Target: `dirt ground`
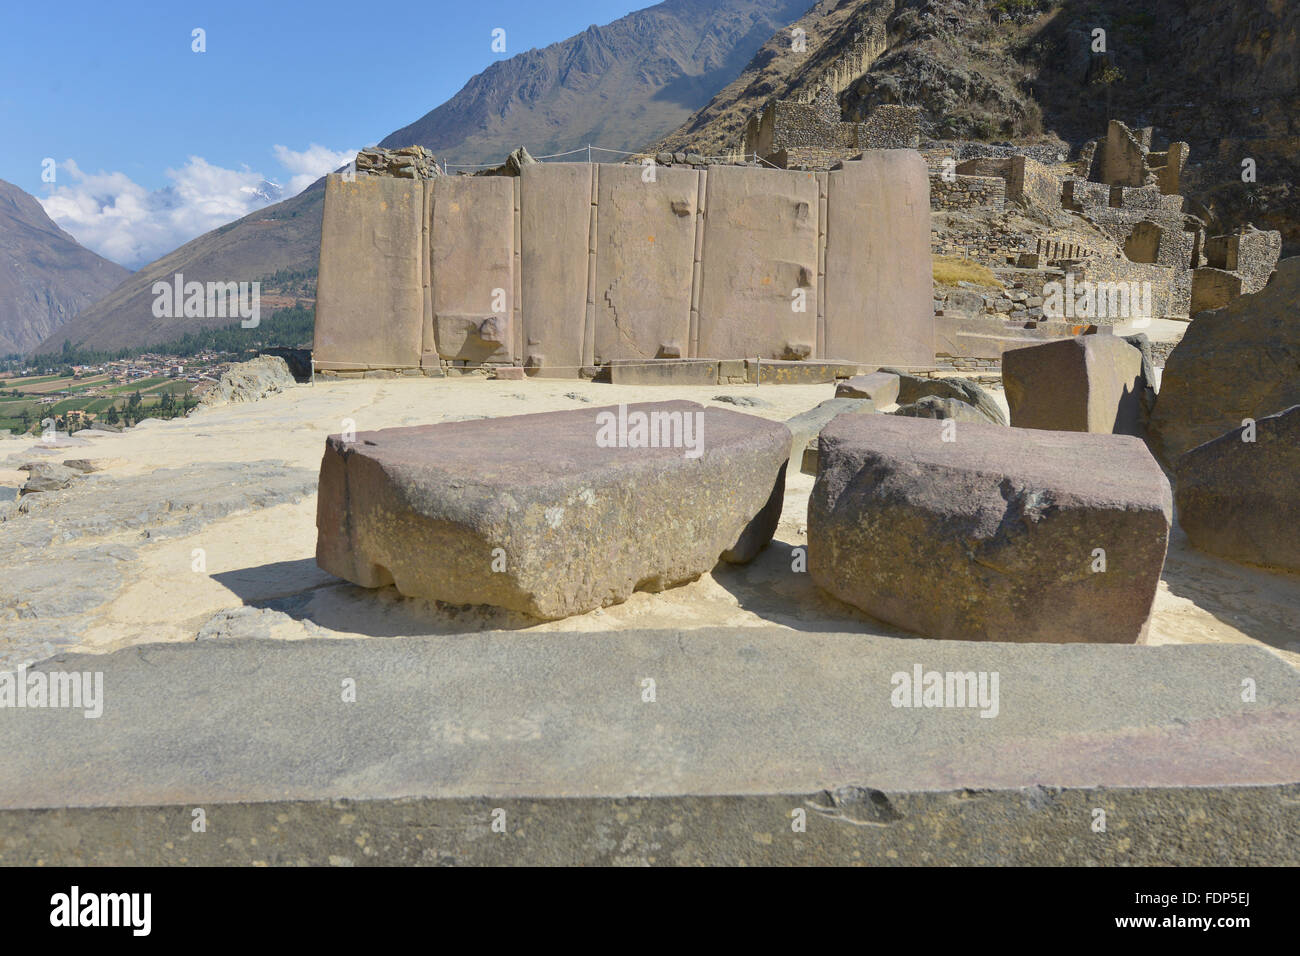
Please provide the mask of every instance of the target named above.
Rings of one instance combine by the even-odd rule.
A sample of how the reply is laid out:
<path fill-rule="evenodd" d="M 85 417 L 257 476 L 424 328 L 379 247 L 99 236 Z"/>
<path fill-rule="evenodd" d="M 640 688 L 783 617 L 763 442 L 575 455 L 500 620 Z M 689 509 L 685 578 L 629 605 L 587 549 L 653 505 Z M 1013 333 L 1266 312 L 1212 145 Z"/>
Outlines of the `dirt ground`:
<path fill-rule="evenodd" d="M 392 587 L 372 591 L 346 584 L 315 567 L 315 494 L 223 516 L 187 534 L 140 542 L 107 601 L 77 611 L 74 650 L 110 651 L 132 644 L 248 634 L 286 638 L 366 637 L 469 632 L 487 629 L 584 630 L 776 625 L 798 631 L 855 631 L 904 638 L 913 637 L 820 593 L 806 574 L 792 572 L 792 548 L 806 544 L 806 508 L 813 480 L 791 465 L 782 520 L 771 545 L 748 567 L 722 566 L 690 584 L 660 593 L 638 593 L 625 603 L 564 620 L 544 623 L 486 607 L 449 607 L 399 596 Z M 89 458 L 116 480 L 205 463 L 278 462 L 315 474 L 326 436 L 352 425 L 357 431 L 483 416 L 499 416 L 614 403 L 684 398 L 710 404 L 719 395 L 748 396 L 762 404 L 738 410 L 782 421 L 833 396 L 834 386 L 720 386 L 670 389 L 549 380 L 513 382 L 468 377 L 443 380 L 411 379 L 332 381 L 300 386 L 257 403 L 216 407 L 173 422 L 152 422 L 120 434 L 79 433 L 68 447 L 43 450 L 39 441 L 24 439 L 0 443 L 0 486 L 18 486 L 26 476 L 16 465 L 31 459 Z M 1300 667 L 1300 577 L 1233 565 L 1192 550 L 1176 526 L 1146 642 L 1260 644 Z M 0 525 L 0 550 L 23 516 L 13 514 Z M 194 572 L 194 554 L 202 549 L 204 572 Z M 111 515 L 115 503 L 104 494 L 99 505 Z M 114 542 L 111 530 L 102 536 L 104 549 Z M 0 616 L 0 641 L 7 624 Z"/>

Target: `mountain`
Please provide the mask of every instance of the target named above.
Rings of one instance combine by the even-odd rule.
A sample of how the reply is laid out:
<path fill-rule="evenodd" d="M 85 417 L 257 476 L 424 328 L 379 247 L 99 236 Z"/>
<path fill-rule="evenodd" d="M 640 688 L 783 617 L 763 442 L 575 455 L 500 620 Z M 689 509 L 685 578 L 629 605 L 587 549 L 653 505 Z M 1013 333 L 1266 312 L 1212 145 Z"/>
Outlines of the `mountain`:
<path fill-rule="evenodd" d="M 605 26 L 593 26 L 568 40 L 497 62 L 473 78 L 455 97 L 379 143 L 384 147 L 422 145 L 452 163 L 497 163 L 511 148 L 523 144 L 535 155 L 550 154 L 590 144 L 634 152 L 648 139 L 672 130 L 740 71 L 766 39 L 809 6 L 809 0 L 670 0 L 628 15 Z"/>
<path fill-rule="evenodd" d="M 10 183 L 0 180 L 0 354 L 25 353 L 130 275 L 126 269 L 89 251 L 51 221 L 35 198 Z"/>
<path fill-rule="evenodd" d="M 1290 0 L 1150 0 L 1144 4 L 1115 0 L 820 0 L 795 24 L 807 34 L 807 54 L 793 52 L 788 28 L 770 39 L 730 83 L 672 133 L 647 145 L 648 149 L 688 149 L 716 153 L 740 148 L 745 122 L 771 98 L 796 98 L 813 93 L 869 23 L 883 22 L 885 45 L 835 86 L 844 119 L 862 118 L 876 105 L 895 103 L 920 107 L 922 138 L 1026 142 L 1063 140 L 1076 146 L 1105 133 L 1110 117 L 1155 129 L 1155 142 L 1186 141 L 1191 146 L 1191 164 L 1184 177 L 1184 191 L 1206 205 L 1228 227 L 1247 222 L 1282 231 L 1288 255 L 1300 250 L 1300 5 Z M 1255 159 L 1258 182 L 1241 181 L 1241 162 Z M 1093 51 L 1097 29 L 1105 30 L 1105 51 Z"/>
<path fill-rule="evenodd" d="M 261 281 L 261 318 L 266 318 L 278 308 L 294 305 L 299 298 L 314 299 L 314 277 L 318 262 L 324 192 L 323 179 L 293 198 L 263 208 L 194 239 L 160 259 L 141 268 L 71 322 L 49 334 L 34 351 L 40 354 L 58 352 L 65 340 L 89 349 L 109 351 L 178 339 L 189 330 L 230 325 L 235 319 L 160 318 L 153 315 L 153 284 L 159 280 L 171 283 L 178 272 L 187 281 Z M 279 282 L 275 273 L 309 273 L 313 277 L 306 287 L 294 279 Z"/>
<path fill-rule="evenodd" d="M 499 163 L 512 148 L 523 145 L 537 155 L 590 143 L 629 150 L 676 127 L 735 75 L 774 31 L 808 7 L 809 0 L 667 0 L 603 26 L 594 26 L 565 41 L 498 61 L 469 81 L 455 96 L 414 123 L 383 139 L 381 146 L 424 145 L 439 158 L 462 163 Z M 65 339 L 92 349 L 113 350 L 172 339 L 195 327 L 223 325 L 229 320 L 157 319 L 152 315 L 152 283 L 181 272 L 187 281 L 225 281 L 262 279 L 275 273 L 315 270 L 319 246 L 323 189 L 320 181 L 301 195 L 265 208 L 196 239 L 143 268 L 84 314 L 46 337 L 37 350 L 42 353 L 58 351 Z M 264 280 L 262 290 L 265 316 L 269 288 Z"/>

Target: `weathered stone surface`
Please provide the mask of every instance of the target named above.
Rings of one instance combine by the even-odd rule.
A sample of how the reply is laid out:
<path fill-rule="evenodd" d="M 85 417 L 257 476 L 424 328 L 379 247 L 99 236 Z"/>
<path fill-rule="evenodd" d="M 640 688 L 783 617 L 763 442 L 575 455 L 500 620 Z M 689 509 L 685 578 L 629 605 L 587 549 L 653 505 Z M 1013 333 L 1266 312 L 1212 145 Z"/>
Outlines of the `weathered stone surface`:
<path fill-rule="evenodd" d="M 899 375 L 899 392 L 896 401 L 901 405 L 910 405 L 927 396 L 954 399 L 975 407 L 992 424 L 1007 425 L 1007 419 L 1001 408 L 989 393 L 975 382 L 960 378 L 949 378 L 931 379 L 912 375 L 903 370 L 894 368 L 884 368 L 879 371 Z"/>
<path fill-rule="evenodd" d="M 782 359 L 789 344 L 815 344 L 817 340 L 817 305 L 819 190 L 815 174 L 719 165 L 707 171 L 702 270 L 699 294 L 699 354 L 731 358 L 754 356 Z M 796 289 L 804 292 L 805 312 L 791 309 Z"/>
<path fill-rule="evenodd" d="M 591 364 L 590 343 L 586 344 L 587 287 L 591 242 L 591 163 L 537 163 L 524 167 L 519 177 L 519 225 L 523 296 L 524 364 L 532 375 L 547 378 L 576 378 L 579 367 Z"/>
<path fill-rule="evenodd" d="M 1003 381 L 1013 427 L 1068 431 L 1141 435 L 1144 430 L 1142 396 L 1148 384 L 1143 376 L 1143 353 L 1124 339 L 1111 335 L 1087 335 L 1006 351 L 1002 358 Z"/>
<path fill-rule="evenodd" d="M 821 402 L 813 408 L 787 420 L 786 425 L 790 430 L 792 437 L 790 460 L 794 462 L 801 462 L 804 450 L 808 443 L 819 434 L 823 427 L 840 414 L 849 413 L 871 413 L 875 411 L 873 403 L 867 399 L 835 398 Z"/>
<path fill-rule="evenodd" d="M 429 240 L 431 248 L 431 327 L 425 328 L 422 337 L 425 364 L 430 364 L 428 353 L 436 352 L 438 357 L 475 363 L 510 361 L 512 357 L 511 327 L 514 301 L 514 182 L 505 177 L 479 178 L 446 175 L 432 182 Z"/>
<path fill-rule="evenodd" d="M 478 864 L 483 865 L 894 864 L 1297 864 L 1300 856 L 1300 674 L 1265 649 L 1232 644 L 1144 647 L 974 644 L 760 627 L 565 633 L 517 631 L 369 640 L 216 640 L 131 648 L 106 655 L 61 655 L 35 669 L 103 672 L 106 702 L 102 717 L 87 721 L 78 709 L 9 710 L 0 724 L 0 865 Z M 980 708 L 894 707 L 894 674 L 912 675 L 919 664 L 925 672 L 999 674 L 998 717 L 983 720 Z M 1118 839 L 1079 831 L 1104 806 L 1114 835 L 1117 821 L 1142 821 Z M 194 807 L 219 807 L 221 839 L 190 830 Z M 366 694 L 355 706 L 338 703 L 338 675 L 354 675 Z M 1237 692 L 1243 673 L 1257 681 L 1258 699 L 1245 703 Z M 656 704 L 640 703 L 641 682 L 651 675 L 659 687 Z M 790 833 L 794 808 L 806 809 L 807 832 Z M 506 833 L 491 832 L 497 807 L 506 810 Z M 205 746 L 159 745 L 195 739 Z"/>
<path fill-rule="evenodd" d="M 384 176 L 360 176 L 348 183 L 337 175 L 327 176 L 318 280 L 313 355 L 317 368 L 417 367 L 420 363 L 424 306 L 422 239 L 425 182 L 417 179 L 397 179 Z"/>
<path fill-rule="evenodd" d="M 747 381 L 765 384 L 821 384 L 833 382 L 856 374 L 859 367 L 851 363 L 834 361 L 772 360 L 747 360 Z"/>
<path fill-rule="evenodd" d="M 872 364 L 931 365 L 935 356 L 930 239 L 929 180 L 924 160 L 915 150 L 866 150 L 860 158 L 830 172 L 827 199 L 824 355 Z"/>
<path fill-rule="evenodd" d="M 970 423 L 989 423 L 988 418 L 972 405 L 953 398 L 943 398 L 933 395 L 926 395 L 912 403 L 901 405 L 890 414 L 905 417 L 941 420 L 951 420 Z"/>
<path fill-rule="evenodd" d="M 525 368 L 517 366 L 503 366 L 494 368 L 493 377 L 498 380 L 505 380 L 520 381 L 525 379 Z"/>
<path fill-rule="evenodd" d="M 1188 450 L 1241 425 L 1244 418 L 1260 419 L 1300 403 L 1300 309 L 1300 257 L 1282 260 L 1268 285 L 1260 292 L 1233 300 L 1227 307 L 1197 316 L 1167 360 L 1149 427 L 1150 436 L 1158 452 L 1171 463 Z"/>
<path fill-rule="evenodd" d="M 980 424 L 959 425 L 955 441 L 943 441 L 944 423 L 890 416 L 841 416 L 820 432 L 819 474 L 808 504 L 809 570 L 819 587 L 883 620 L 931 637 L 1018 642 L 1135 642 L 1145 630 L 1164 560 L 1173 505 L 1167 480 L 1139 438 L 1002 428 Z M 1101 548 L 1106 570 L 1097 569 Z"/>
<path fill-rule="evenodd" d="M 607 364 L 611 383 L 621 385 L 671 385 L 684 386 L 717 384 L 717 359 L 616 359 Z"/>
<path fill-rule="evenodd" d="M 694 169 L 657 169 L 653 184 L 643 181 L 643 167 L 605 165 L 598 168 L 595 275 L 594 359 L 598 364 L 617 358 L 640 359 L 670 356 L 661 346 L 675 343 L 678 358 L 689 353 L 682 351 L 690 336 L 699 175 Z"/>
<path fill-rule="evenodd" d="M 873 372 L 867 374 L 857 375 L 847 380 L 839 382 L 836 389 L 836 397 L 857 398 L 869 398 L 878 409 L 897 402 L 899 387 L 899 377 L 895 374 L 884 372 Z"/>
<path fill-rule="evenodd" d="M 1234 429 L 1183 454 L 1175 464 L 1177 517 L 1193 546 L 1229 560 L 1300 572 L 1300 404 L 1277 414 L 1263 417 L 1254 423 L 1253 441 L 1242 440 L 1251 435 L 1245 426 Z"/>
<path fill-rule="evenodd" d="M 319 493 L 317 562 L 323 569 L 367 588 L 395 584 L 399 592 L 459 604 L 490 604 L 545 618 L 559 618 L 626 600 L 635 590 L 661 590 L 693 579 L 715 566 L 719 558 L 747 562 L 772 537 L 779 515 L 791 434 L 783 424 L 686 401 L 584 409 L 358 433 L 352 443 L 331 435 L 322 462 Z M 628 443 L 637 441 L 634 412 L 677 416 L 677 447 L 601 447 L 597 437 L 614 438 L 617 419 Z"/>

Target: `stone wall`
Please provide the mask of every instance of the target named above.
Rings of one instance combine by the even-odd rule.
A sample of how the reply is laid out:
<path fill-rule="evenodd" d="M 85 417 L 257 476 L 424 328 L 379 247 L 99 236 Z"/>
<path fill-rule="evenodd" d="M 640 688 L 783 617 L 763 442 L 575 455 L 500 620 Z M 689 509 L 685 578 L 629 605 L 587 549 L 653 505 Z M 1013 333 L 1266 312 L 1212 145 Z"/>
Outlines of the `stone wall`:
<path fill-rule="evenodd" d="M 935 210 L 965 209 L 979 207 L 1001 208 L 1005 204 L 1007 183 L 1005 179 L 994 176 L 954 175 L 950 181 L 940 174 L 931 176 L 930 191 L 930 207 Z"/>
<path fill-rule="evenodd" d="M 927 176 L 915 152 L 882 149 L 825 174 L 722 165 L 705 170 L 658 168 L 651 183 L 640 166 L 545 163 L 524 166 L 519 177 L 438 177 L 426 181 L 369 176 L 327 178 L 314 355 L 317 369 L 404 369 L 439 375 L 447 365 L 524 365 L 532 375 L 571 377 L 609 361 L 666 358 L 826 358 L 866 364 L 930 365 L 933 353 Z"/>

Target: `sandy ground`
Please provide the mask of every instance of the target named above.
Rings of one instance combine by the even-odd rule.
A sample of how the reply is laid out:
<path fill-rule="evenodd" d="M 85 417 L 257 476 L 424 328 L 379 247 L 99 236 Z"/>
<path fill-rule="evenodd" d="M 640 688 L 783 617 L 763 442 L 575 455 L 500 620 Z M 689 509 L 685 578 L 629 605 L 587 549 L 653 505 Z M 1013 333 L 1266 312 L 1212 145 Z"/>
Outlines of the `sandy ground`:
<path fill-rule="evenodd" d="M 806 544 L 806 506 L 813 479 L 794 470 L 789 477 L 782 520 L 771 545 L 748 567 L 722 566 L 693 583 L 661 593 L 638 593 L 625 603 L 561 621 L 540 623 L 513 613 L 486 608 L 460 608 L 400 597 L 391 587 L 372 592 L 339 581 L 315 567 L 315 497 L 221 518 L 195 533 L 143 545 L 115 597 L 87 615 L 78 649 L 106 651 L 137 643 L 193 641 L 202 628 L 246 634 L 251 625 L 276 638 L 373 637 L 521 628 L 577 631 L 640 627 L 689 628 L 713 625 L 775 625 L 803 631 L 845 631 L 911 637 L 819 592 L 806 574 L 792 572 L 792 548 Z M 38 440 L 9 441 L 0 446 L 0 486 L 20 484 L 25 475 L 11 469 L 21 458 L 90 458 L 110 474 L 126 477 L 204 461 L 277 462 L 317 471 L 325 437 L 353 424 L 357 431 L 483 416 L 498 416 L 578 407 L 586 398 L 597 404 L 685 398 L 709 404 L 717 395 L 747 395 L 764 403 L 743 411 L 782 421 L 834 395 L 833 386 L 715 386 L 700 388 L 636 388 L 577 381 L 498 382 L 469 377 L 444 380 L 407 379 L 321 382 L 253 403 L 205 410 L 189 418 L 91 437 L 84 445 L 41 454 Z M 1176 527 L 1151 622 L 1148 643 L 1254 643 L 1268 648 L 1300 667 L 1300 577 L 1236 566 L 1193 551 Z M 207 564 L 203 574 L 192 570 L 194 549 L 202 549 Z"/>

